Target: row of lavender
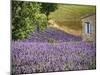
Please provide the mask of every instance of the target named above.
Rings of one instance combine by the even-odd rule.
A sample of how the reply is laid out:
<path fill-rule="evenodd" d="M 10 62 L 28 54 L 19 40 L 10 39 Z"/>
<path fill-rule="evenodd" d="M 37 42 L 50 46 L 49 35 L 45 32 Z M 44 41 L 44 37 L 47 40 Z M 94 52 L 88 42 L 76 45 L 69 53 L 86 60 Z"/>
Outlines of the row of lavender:
<path fill-rule="evenodd" d="M 81 41 L 82 40 L 81 37 L 77 36 L 74 36 L 59 30 L 52 28 L 47 28 L 45 31 L 37 33 L 38 32 L 33 32 L 29 33 L 28 38 L 21 40 L 22 41 L 27 42 L 25 41 L 30 42 L 62 42 L 75 41 Z"/>
<path fill-rule="evenodd" d="M 90 42 L 88 43 L 80 41 L 81 42 L 70 42 L 54 43 L 39 43 L 31 42 L 27 42 L 15 41 L 17 42 L 12 42 L 11 48 L 12 64 L 12 73 L 15 74 L 15 73 L 20 74 L 27 73 L 44 72 L 59 71 L 72 70 L 76 70 L 91 69 L 95 69 L 95 64 L 96 66 L 95 59 L 96 54 L 95 50 L 96 46 L 95 48 L 95 42 Z"/>

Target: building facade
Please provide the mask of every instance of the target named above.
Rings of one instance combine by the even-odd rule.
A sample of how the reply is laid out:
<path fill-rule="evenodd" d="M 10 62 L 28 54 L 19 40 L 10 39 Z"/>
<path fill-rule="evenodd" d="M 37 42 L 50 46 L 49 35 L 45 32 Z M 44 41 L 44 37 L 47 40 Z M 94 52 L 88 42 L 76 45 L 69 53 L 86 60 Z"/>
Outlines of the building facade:
<path fill-rule="evenodd" d="M 83 17 L 81 17 L 82 25 L 82 35 L 83 41 L 95 41 L 96 39 L 96 14 L 91 14 Z"/>

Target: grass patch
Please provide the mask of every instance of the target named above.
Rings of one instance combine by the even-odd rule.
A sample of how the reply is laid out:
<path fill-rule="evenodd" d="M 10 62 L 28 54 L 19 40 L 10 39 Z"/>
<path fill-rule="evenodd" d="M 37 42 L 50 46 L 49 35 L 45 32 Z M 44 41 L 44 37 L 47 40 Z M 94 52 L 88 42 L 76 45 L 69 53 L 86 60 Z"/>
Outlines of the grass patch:
<path fill-rule="evenodd" d="M 55 11 L 50 13 L 49 18 L 50 19 L 54 20 L 54 22 L 55 20 L 57 24 L 61 25 L 66 27 L 66 26 L 72 29 L 76 29 L 75 30 L 83 28 L 81 26 L 81 21 L 80 17 L 81 17 L 88 14 L 93 13 L 95 13 L 96 7 L 94 6 L 89 6 L 77 5 L 73 5 L 65 4 L 67 5 L 63 4 L 59 4 L 58 7 L 59 8 Z"/>

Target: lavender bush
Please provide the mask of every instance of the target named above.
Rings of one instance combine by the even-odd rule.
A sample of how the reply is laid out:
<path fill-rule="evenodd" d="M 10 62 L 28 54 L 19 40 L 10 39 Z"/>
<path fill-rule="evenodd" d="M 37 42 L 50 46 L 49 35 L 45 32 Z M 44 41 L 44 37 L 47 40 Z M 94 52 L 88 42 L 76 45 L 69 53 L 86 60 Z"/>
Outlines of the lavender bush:
<path fill-rule="evenodd" d="M 82 40 L 81 37 L 77 36 L 74 36 L 69 34 L 62 31 L 57 30 L 57 29 L 52 28 L 48 28 L 46 29 L 42 32 L 36 33 L 37 32 L 33 32 L 29 33 L 28 38 L 26 39 L 21 40 L 21 41 L 26 42 L 26 41 L 29 42 L 50 42 L 48 41 L 57 42 L 62 42 L 75 41 L 81 41 Z"/>
<path fill-rule="evenodd" d="M 61 71 L 70 70 L 80 70 L 95 69 L 96 61 L 95 57 L 96 55 L 95 48 L 96 50 L 95 43 L 96 42 L 83 42 L 80 37 L 78 37 L 59 31 L 55 29 L 48 29 L 43 32 L 37 33 L 29 33 L 29 35 L 27 39 L 20 40 L 18 41 L 12 41 L 11 48 L 11 54 L 12 60 L 11 58 L 12 64 L 12 74 L 24 74 L 28 73 L 45 72 Z M 55 41 L 57 42 L 54 42 Z"/>

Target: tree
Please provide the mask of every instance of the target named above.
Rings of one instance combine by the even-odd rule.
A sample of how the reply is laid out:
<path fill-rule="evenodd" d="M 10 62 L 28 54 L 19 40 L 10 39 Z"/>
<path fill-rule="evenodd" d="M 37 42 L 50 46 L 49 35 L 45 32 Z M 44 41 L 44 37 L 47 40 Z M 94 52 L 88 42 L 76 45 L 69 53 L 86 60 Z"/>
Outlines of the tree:
<path fill-rule="evenodd" d="M 46 24 L 46 18 L 44 14 L 41 14 L 41 10 L 40 12 L 41 7 L 41 3 L 34 2 L 30 2 L 16 1 L 12 1 L 12 39 L 14 40 L 21 39 L 27 37 L 27 34 L 30 32 L 34 31 L 35 27 L 39 28 L 38 32 L 39 31 L 42 31 L 44 28 Z"/>
<path fill-rule="evenodd" d="M 47 19 L 46 21 L 47 18 L 45 14 L 37 14 L 34 19 L 35 19 L 35 26 L 36 30 L 34 31 L 39 32 L 40 32 L 44 30 L 46 26 L 46 23 Z"/>
<path fill-rule="evenodd" d="M 55 11 L 57 8 L 57 4 L 51 3 L 42 3 L 41 6 L 42 6 L 41 11 L 42 13 L 46 14 L 47 18 L 48 21 L 48 16 L 50 13 L 51 12 Z"/>

